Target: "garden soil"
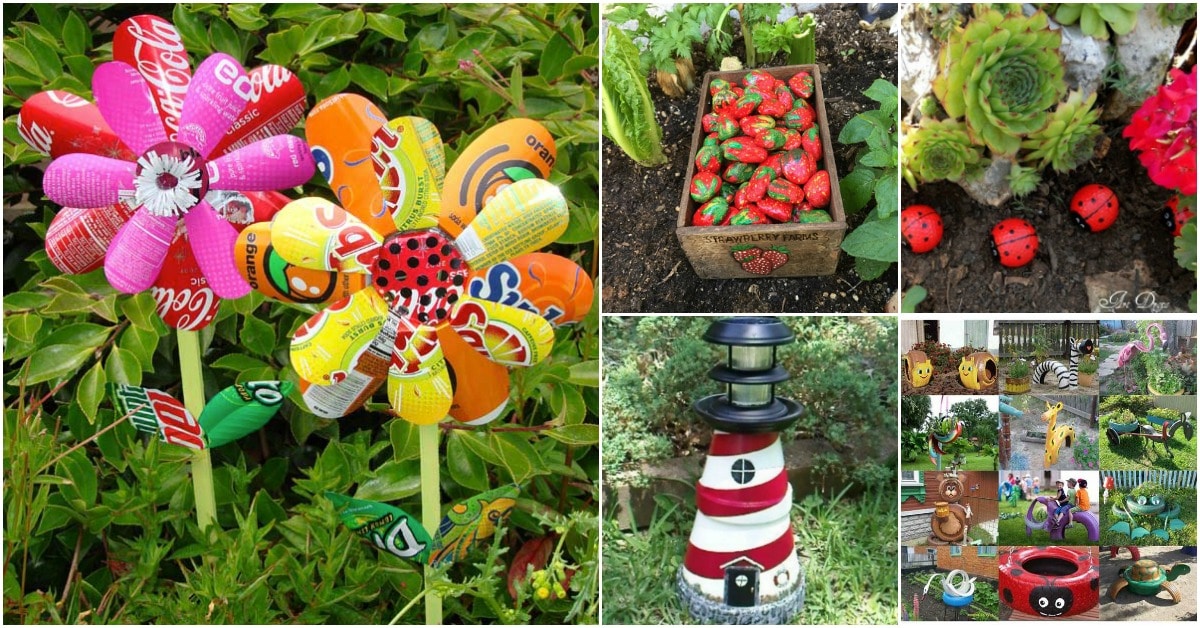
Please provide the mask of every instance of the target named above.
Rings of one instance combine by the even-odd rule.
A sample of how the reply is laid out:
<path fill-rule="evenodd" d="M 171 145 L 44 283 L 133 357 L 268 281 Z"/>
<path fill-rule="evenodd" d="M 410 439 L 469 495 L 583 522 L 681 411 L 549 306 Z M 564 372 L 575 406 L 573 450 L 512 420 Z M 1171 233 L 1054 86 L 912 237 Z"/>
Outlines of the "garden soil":
<path fill-rule="evenodd" d="M 941 372 L 935 372 L 928 383 L 922 387 L 914 387 L 909 381 L 902 379 L 902 395 L 997 395 L 999 391 L 998 382 L 982 387 L 978 390 L 967 389 L 961 382 L 957 370 L 947 371 Z"/>
<path fill-rule="evenodd" d="M 664 151 L 671 163 L 657 168 L 643 168 L 631 160 L 610 140 L 603 143 L 603 300 L 606 313 L 683 312 L 882 312 L 897 288 L 894 267 L 877 280 L 863 281 L 854 271 L 854 259 L 843 252 L 835 275 L 820 277 L 743 279 L 702 279 L 692 270 L 675 234 L 678 206 L 684 182 L 703 73 L 719 68 L 719 60 L 709 60 L 699 53 L 694 60 L 698 85 L 679 100 L 667 98 L 652 80 L 649 86 L 663 131 Z M 896 39 L 883 28 L 870 31 L 859 27 L 859 17 L 853 5 L 831 5 L 814 12 L 819 24 L 817 32 L 817 60 L 821 67 L 828 119 L 839 175 L 850 173 L 855 149 L 837 144 L 836 136 L 851 117 L 878 105 L 861 94 L 879 77 L 896 83 Z M 847 217 L 850 231 L 862 222 L 865 211 Z M 785 65 L 782 60 L 767 65 Z"/>
<path fill-rule="evenodd" d="M 1121 133 L 1123 125 L 1111 123 L 1103 128 L 1111 142 L 1107 154 L 1063 175 L 1047 169 L 1037 190 L 1024 198 L 1010 200 L 998 209 L 977 203 L 954 183 L 942 182 L 922 185 L 917 193 L 902 183 L 902 207 L 922 203 L 936 208 L 944 220 L 944 240 L 934 251 L 919 255 L 906 250 L 901 253 L 904 290 L 922 284 L 929 294 L 916 310 L 920 312 L 1097 312 L 1097 303 L 1089 300 L 1086 279 L 1107 286 L 1099 292 L 1105 296 L 1127 289 L 1127 308 L 1139 293 L 1147 307 L 1117 310 L 1127 312 L 1186 311 L 1196 276 L 1180 267 L 1174 257 L 1174 241 L 1161 216 L 1171 192 L 1152 183 Z M 1018 269 L 1006 269 L 993 258 L 990 230 L 998 221 L 1015 216 L 1029 221 L 1038 231 L 1039 249 L 1034 262 Z M 1113 227 L 1099 233 L 1089 233 L 1074 224 L 1067 207 L 1075 191 L 1091 182 L 1110 186 L 1119 200 L 1119 218 Z M 1113 281 L 1112 273 L 1125 273 L 1125 281 Z"/>

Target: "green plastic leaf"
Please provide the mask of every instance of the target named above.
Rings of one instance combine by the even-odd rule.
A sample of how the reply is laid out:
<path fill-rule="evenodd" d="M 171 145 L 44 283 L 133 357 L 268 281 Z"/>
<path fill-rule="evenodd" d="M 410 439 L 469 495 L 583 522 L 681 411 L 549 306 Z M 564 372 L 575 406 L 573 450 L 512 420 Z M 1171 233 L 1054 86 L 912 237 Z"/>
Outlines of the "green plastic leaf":
<path fill-rule="evenodd" d="M 1124 521 L 1113 524 L 1108 530 L 1110 532 L 1114 532 L 1128 536 L 1131 534 L 1131 527 L 1129 523 Z"/>
<path fill-rule="evenodd" d="M 127 417 L 137 431 L 157 435 L 161 441 L 192 449 L 204 449 L 205 443 L 200 426 L 180 401 L 159 390 L 130 385 L 108 383 L 107 388 L 118 418 Z"/>
<path fill-rule="evenodd" d="M 1134 541 L 1142 537 L 1146 536 L 1151 533 L 1145 528 L 1141 527 L 1137 527 L 1132 530 L 1131 537 Z"/>
<path fill-rule="evenodd" d="M 257 381 L 239 384 L 226 388 L 209 401 L 201 415 L 199 421 L 209 447 L 217 447 L 239 439 L 259 429 L 281 409 L 283 401 L 293 388 L 292 382 L 266 381 Z"/>
<path fill-rule="evenodd" d="M 1151 532 L 1154 536 L 1159 538 L 1164 541 L 1167 541 L 1169 538 L 1168 532 L 1166 530 L 1162 530 L 1156 529 Z"/>
<path fill-rule="evenodd" d="M 417 519 L 399 508 L 373 501 L 351 498 L 326 491 L 325 497 L 331 501 L 343 522 L 350 530 L 372 542 L 378 548 L 405 559 L 426 562 L 433 548 L 433 540 Z"/>
<path fill-rule="evenodd" d="M 471 546 L 478 541 L 492 536 L 496 529 L 496 524 L 507 517 L 514 507 L 520 491 L 517 486 L 511 485 L 498 488 L 472 497 L 451 507 L 440 523 L 436 536 L 436 550 L 428 557 L 430 565 L 439 566 L 465 558 Z"/>
<path fill-rule="evenodd" d="M 453 430 L 447 439 L 446 465 L 451 478 L 460 485 L 478 491 L 485 491 L 490 488 L 487 470 L 484 461 L 469 448 L 463 441 L 461 430 Z"/>
<path fill-rule="evenodd" d="M 90 423 L 94 424 L 98 413 L 99 405 L 105 394 L 106 375 L 100 363 L 96 362 L 85 374 L 81 380 L 76 391 L 76 397 L 81 409 Z"/>
<path fill-rule="evenodd" d="M 1172 531 L 1180 530 L 1186 527 L 1186 523 L 1181 519 L 1172 519 L 1167 527 Z"/>

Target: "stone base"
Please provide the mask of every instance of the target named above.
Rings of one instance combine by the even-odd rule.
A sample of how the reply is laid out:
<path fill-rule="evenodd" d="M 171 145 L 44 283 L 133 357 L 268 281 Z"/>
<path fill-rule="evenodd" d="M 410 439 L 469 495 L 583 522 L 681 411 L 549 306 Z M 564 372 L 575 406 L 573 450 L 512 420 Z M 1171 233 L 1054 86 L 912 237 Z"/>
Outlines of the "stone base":
<path fill-rule="evenodd" d="M 734 607 L 709 598 L 693 588 L 685 580 L 681 569 L 677 572 L 676 585 L 681 599 L 696 623 L 740 625 L 761 624 L 789 624 L 803 608 L 805 589 L 805 574 L 801 567 L 798 585 L 783 597 L 772 602 L 751 607 Z"/>

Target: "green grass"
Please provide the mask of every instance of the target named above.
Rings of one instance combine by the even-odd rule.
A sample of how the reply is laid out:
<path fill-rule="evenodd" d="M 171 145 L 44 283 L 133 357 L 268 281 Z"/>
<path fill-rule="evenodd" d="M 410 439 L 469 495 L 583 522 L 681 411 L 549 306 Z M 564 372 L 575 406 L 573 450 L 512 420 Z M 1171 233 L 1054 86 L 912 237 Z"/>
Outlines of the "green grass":
<path fill-rule="evenodd" d="M 1164 451 L 1162 443 L 1156 443 L 1139 436 L 1124 436 L 1117 447 L 1112 447 L 1104 433 L 1108 426 L 1108 415 L 1101 415 L 1100 420 L 1100 469 L 1110 470 L 1197 469 L 1197 438 L 1191 441 L 1185 440 L 1182 427 L 1166 444 L 1174 458 L 1168 457 Z"/>
<path fill-rule="evenodd" d="M 855 499 L 827 499 L 813 495 L 794 505 L 792 515 L 796 542 L 806 574 L 805 608 L 797 621 L 807 624 L 895 623 L 898 616 L 896 574 L 898 567 L 897 525 L 893 494 L 884 487 Z M 675 576 L 683 558 L 695 511 L 692 504 L 683 505 L 661 497 L 652 522 L 645 530 L 623 532 L 611 518 L 604 522 L 603 553 L 603 624 L 693 624 L 675 593 Z"/>
<path fill-rule="evenodd" d="M 996 471 L 996 463 L 992 457 L 984 454 L 970 453 L 965 456 L 967 462 L 959 469 L 965 471 Z M 921 455 L 915 462 L 902 462 L 902 470 L 936 471 L 935 467 L 926 455 Z M 949 469 L 949 463 L 953 456 L 943 455 L 943 462 L 944 471 Z"/>
<path fill-rule="evenodd" d="M 1000 503 L 999 509 L 1001 517 L 999 524 L 998 545 L 1034 545 L 1038 546 L 1055 545 L 1075 545 L 1079 546 L 1094 545 L 1087 539 L 1087 530 L 1083 525 L 1076 523 L 1071 524 L 1067 529 L 1063 541 L 1050 541 L 1049 533 L 1042 529 L 1034 529 L 1031 536 L 1026 536 L 1024 518 L 1029 506 L 1029 501 L 1019 500 L 1015 506 L 1010 504 L 1007 500 Z M 1039 493 L 1053 498 L 1055 493 L 1052 491 Z"/>
<path fill-rule="evenodd" d="M 1123 520 L 1112 513 L 1111 507 L 1114 502 L 1123 502 L 1126 491 L 1112 491 L 1108 500 L 1100 503 L 1100 545 L 1137 545 L 1141 546 L 1162 545 L 1178 545 L 1185 546 L 1196 545 L 1197 534 L 1196 489 L 1168 489 L 1163 491 L 1163 496 L 1169 505 L 1180 504 L 1181 510 L 1177 518 L 1186 523 L 1182 529 L 1167 532 L 1169 536 L 1166 542 L 1151 534 L 1132 541 L 1130 536 L 1109 530 L 1114 524 Z M 1164 529 L 1163 519 L 1153 516 L 1135 516 L 1135 522 L 1131 527 L 1141 526 L 1149 530 Z"/>

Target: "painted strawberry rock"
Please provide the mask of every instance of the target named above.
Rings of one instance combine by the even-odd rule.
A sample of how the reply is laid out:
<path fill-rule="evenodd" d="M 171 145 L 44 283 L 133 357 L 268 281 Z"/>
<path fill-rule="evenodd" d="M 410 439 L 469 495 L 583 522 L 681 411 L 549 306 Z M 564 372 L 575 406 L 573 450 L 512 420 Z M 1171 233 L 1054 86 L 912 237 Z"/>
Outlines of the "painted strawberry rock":
<path fill-rule="evenodd" d="M 739 209 L 731 217 L 729 221 L 729 225 L 745 225 L 766 224 L 770 221 L 755 207 L 751 206 L 746 206 Z"/>
<path fill-rule="evenodd" d="M 734 199 L 732 205 L 734 208 L 739 210 L 753 203 L 749 200 L 748 200 L 746 191 L 749 184 L 748 180 L 747 182 L 740 185 L 737 189 L 734 195 Z"/>
<path fill-rule="evenodd" d="M 1118 217 L 1118 200 L 1111 188 L 1098 184 L 1088 184 L 1079 189 L 1072 198 L 1070 205 L 1070 210 L 1077 225 L 1086 230 L 1093 232 L 1099 232 L 1111 227 Z"/>
<path fill-rule="evenodd" d="M 800 132 L 801 142 L 801 146 L 814 160 L 819 162 L 822 157 L 823 149 L 818 126 L 812 126 L 805 130 Z"/>
<path fill-rule="evenodd" d="M 757 202 L 765 196 L 771 181 L 777 177 L 777 172 L 773 169 L 764 165 L 760 165 L 756 170 L 747 184 L 746 199 L 750 202 Z"/>
<path fill-rule="evenodd" d="M 774 129 L 776 122 L 774 118 L 766 115 L 754 115 L 744 117 L 738 122 L 742 133 L 747 136 L 754 137 L 763 132 Z"/>
<path fill-rule="evenodd" d="M 763 70 L 752 70 L 745 75 L 743 79 L 743 84 L 748 87 L 755 87 L 769 92 L 774 90 L 777 79 L 767 72 Z"/>
<path fill-rule="evenodd" d="M 701 124 L 702 128 L 705 133 L 711 133 L 715 130 L 716 124 L 720 116 L 715 113 L 708 113 L 701 117 Z"/>
<path fill-rule="evenodd" d="M 805 195 L 803 188 L 782 177 L 774 179 L 768 187 L 767 194 L 770 198 L 790 204 L 797 204 L 803 202 Z"/>
<path fill-rule="evenodd" d="M 815 119 L 815 111 L 807 102 L 801 99 L 797 99 L 794 103 L 793 107 L 783 116 L 783 122 L 785 126 L 803 131 L 813 126 Z"/>
<path fill-rule="evenodd" d="M 738 99 L 731 111 L 731 117 L 738 119 L 754 113 L 756 109 L 763 101 L 762 96 L 753 92 L 748 92 Z"/>
<path fill-rule="evenodd" d="M 772 97 L 764 99 L 758 107 L 758 113 L 775 117 L 784 116 L 791 108 L 786 106 L 780 101 Z"/>
<path fill-rule="evenodd" d="M 746 163 L 734 162 L 728 165 L 725 169 L 723 177 L 726 182 L 735 184 L 739 184 L 747 182 L 753 174 L 755 170 L 755 165 Z"/>
<path fill-rule="evenodd" d="M 719 92 L 730 89 L 731 85 L 727 80 L 719 78 L 714 78 L 710 83 L 709 88 L 711 96 L 715 96 Z"/>
<path fill-rule="evenodd" d="M 805 224 L 818 223 L 825 223 L 832 222 L 832 218 L 828 212 L 824 210 L 812 210 L 808 211 L 800 211 L 797 213 L 793 213 L 792 221 Z"/>
<path fill-rule="evenodd" d="M 705 138 L 703 141 L 702 146 L 708 146 L 719 147 L 720 139 L 717 133 L 713 132 L 705 136 Z"/>
<path fill-rule="evenodd" d="M 1031 262 L 1035 257 L 1039 243 L 1035 228 L 1028 222 L 1019 218 L 1007 218 L 994 226 L 991 232 L 993 240 L 993 255 L 998 258 L 1002 265 L 1011 268 L 1018 268 Z"/>
<path fill-rule="evenodd" d="M 819 170 L 813 174 L 810 178 L 804 185 L 805 199 L 811 204 L 813 208 L 822 208 L 829 204 L 831 196 L 831 180 L 828 172 L 824 170 Z"/>
<path fill-rule="evenodd" d="M 817 165 L 812 156 L 802 149 L 796 149 L 787 152 L 782 159 L 782 171 L 787 180 L 798 185 L 804 185 L 813 175 L 817 170 Z"/>
<path fill-rule="evenodd" d="M 726 218 L 729 212 L 730 208 L 729 204 L 724 197 L 719 196 L 712 199 L 698 208 L 693 218 L 693 225 L 698 226 L 711 226 L 721 224 Z"/>
<path fill-rule="evenodd" d="M 699 203 L 707 202 L 719 193 L 721 188 L 721 180 L 714 172 L 699 172 L 692 178 L 689 190 L 690 195 L 693 200 Z"/>
<path fill-rule="evenodd" d="M 1185 224 L 1196 216 L 1194 211 L 1186 206 L 1180 207 L 1180 198 L 1177 194 L 1167 201 L 1166 206 L 1162 215 L 1166 228 L 1171 232 L 1173 237 L 1179 237 Z"/>
<path fill-rule="evenodd" d="M 760 212 L 776 222 L 788 222 L 791 218 L 793 205 L 785 201 L 781 201 L 770 197 L 765 197 L 757 201 L 756 205 Z"/>
<path fill-rule="evenodd" d="M 695 161 L 695 167 L 698 172 L 708 172 L 716 174 L 720 172 L 721 166 L 721 150 L 718 146 L 712 145 L 703 145 L 697 153 Z"/>
<path fill-rule="evenodd" d="M 735 105 L 738 98 L 737 93 L 732 89 L 727 88 L 719 90 L 712 94 L 713 111 L 721 115 L 723 109 L 727 109 Z"/>
<path fill-rule="evenodd" d="M 768 158 L 767 150 L 758 145 L 751 136 L 739 136 L 725 141 L 721 146 L 725 160 L 747 163 L 761 163 Z"/>
<path fill-rule="evenodd" d="M 719 116 L 714 128 L 716 132 L 717 136 L 720 140 L 726 140 L 737 136 L 741 131 L 738 122 L 729 116 Z"/>
<path fill-rule="evenodd" d="M 782 150 L 788 151 L 803 147 L 803 134 L 799 130 L 781 127 L 785 136 L 785 142 L 782 148 Z"/>
<path fill-rule="evenodd" d="M 927 205 L 912 205 L 901 211 L 901 233 L 904 244 L 915 253 L 925 253 L 935 248 L 940 242 L 943 236 L 943 223 L 942 219 L 935 209 Z"/>
<path fill-rule="evenodd" d="M 756 142 L 768 151 L 774 151 L 782 149 L 786 143 L 786 137 L 783 132 L 775 128 L 771 128 L 759 133 L 756 137 Z"/>
<path fill-rule="evenodd" d="M 791 77 L 787 83 L 792 92 L 799 98 L 804 99 L 811 97 L 814 91 L 814 80 L 811 74 L 806 71 L 801 71 Z"/>
<path fill-rule="evenodd" d="M 784 105 L 786 111 L 792 109 L 795 97 L 786 83 L 781 82 L 777 84 L 772 96 Z"/>

